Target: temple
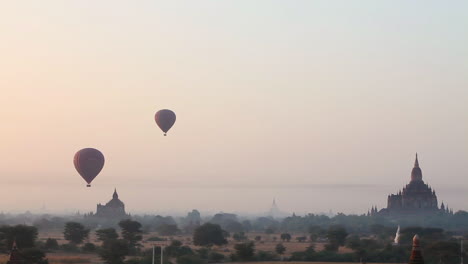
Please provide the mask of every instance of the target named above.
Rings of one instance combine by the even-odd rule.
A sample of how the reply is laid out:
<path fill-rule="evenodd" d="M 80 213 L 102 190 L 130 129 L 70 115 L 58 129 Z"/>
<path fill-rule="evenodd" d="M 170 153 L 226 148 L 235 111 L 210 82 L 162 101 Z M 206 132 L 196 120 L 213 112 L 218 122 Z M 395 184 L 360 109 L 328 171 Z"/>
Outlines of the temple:
<path fill-rule="evenodd" d="M 129 216 L 125 211 L 125 204 L 119 199 L 117 191 L 115 189 L 111 200 L 107 203 L 105 205 L 99 204 L 98 203 L 96 213 L 94 216 L 98 217 L 107 218 L 114 218 L 120 219 L 129 217 Z"/>
<path fill-rule="evenodd" d="M 373 206 L 371 211 L 367 214 L 374 215 L 398 216 L 407 215 L 425 215 L 437 213 L 453 213 L 450 209 L 442 203 L 439 209 L 436 193 L 432 188 L 423 181 L 422 171 L 419 164 L 418 155 L 416 154 L 414 166 L 411 172 L 411 181 L 400 191 L 398 193 L 389 195 L 387 201 L 387 207 L 379 211 Z"/>

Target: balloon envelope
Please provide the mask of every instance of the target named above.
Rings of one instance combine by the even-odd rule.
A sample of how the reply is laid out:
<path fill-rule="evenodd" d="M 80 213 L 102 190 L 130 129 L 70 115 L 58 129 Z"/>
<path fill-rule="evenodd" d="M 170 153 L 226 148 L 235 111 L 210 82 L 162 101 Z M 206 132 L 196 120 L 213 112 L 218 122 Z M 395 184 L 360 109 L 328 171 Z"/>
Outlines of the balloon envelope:
<path fill-rule="evenodd" d="M 176 116 L 174 112 L 170 110 L 166 109 L 164 109 L 159 111 L 158 111 L 155 116 L 155 120 L 160 129 L 166 134 L 169 130 L 174 124 L 176 120 Z"/>
<path fill-rule="evenodd" d="M 104 156 L 99 150 L 92 148 L 86 148 L 77 152 L 74 157 L 74 165 L 77 171 L 88 184 L 87 186 L 90 187 L 90 184 L 97 175 L 99 174 L 103 167 L 105 161 Z"/>

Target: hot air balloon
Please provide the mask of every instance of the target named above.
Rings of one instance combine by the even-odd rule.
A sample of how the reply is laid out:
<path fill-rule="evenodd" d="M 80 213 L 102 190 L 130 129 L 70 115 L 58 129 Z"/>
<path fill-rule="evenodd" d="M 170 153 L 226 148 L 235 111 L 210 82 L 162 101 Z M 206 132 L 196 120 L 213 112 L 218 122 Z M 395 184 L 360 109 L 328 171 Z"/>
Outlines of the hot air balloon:
<path fill-rule="evenodd" d="M 87 183 L 87 187 L 91 187 L 91 183 L 95 177 L 99 174 L 103 167 L 105 161 L 104 156 L 99 150 L 92 148 L 84 148 L 76 153 L 74 157 L 74 165 L 77 171 L 81 176 Z"/>
<path fill-rule="evenodd" d="M 166 135 L 169 130 L 174 124 L 176 120 L 176 116 L 174 112 L 170 110 L 166 109 L 165 109 L 158 111 L 155 115 L 155 120 L 160 129 L 164 132 L 164 136 L 166 136 Z"/>

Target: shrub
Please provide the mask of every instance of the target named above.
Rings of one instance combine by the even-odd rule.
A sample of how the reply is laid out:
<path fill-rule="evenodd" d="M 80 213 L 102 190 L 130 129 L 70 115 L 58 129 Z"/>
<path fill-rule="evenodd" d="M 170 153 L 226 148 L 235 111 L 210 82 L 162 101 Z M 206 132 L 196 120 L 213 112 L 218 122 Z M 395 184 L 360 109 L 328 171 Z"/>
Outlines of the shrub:
<path fill-rule="evenodd" d="M 199 256 L 193 255 L 185 255 L 177 258 L 177 263 L 180 264 L 201 264 L 205 263 L 203 259 L 202 260 Z"/>
<path fill-rule="evenodd" d="M 91 243 L 85 243 L 82 248 L 82 251 L 85 252 L 93 252 L 97 249 L 96 248 L 95 244 Z"/>
<path fill-rule="evenodd" d="M 211 252 L 209 255 L 208 260 L 209 263 L 217 263 L 222 262 L 225 258 L 225 256 L 223 254 L 215 252 Z"/>
<path fill-rule="evenodd" d="M 45 249 L 50 250 L 58 249 L 59 247 L 59 245 L 56 239 L 50 238 L 48 238 L 45 243 L 44 246 Z"/>

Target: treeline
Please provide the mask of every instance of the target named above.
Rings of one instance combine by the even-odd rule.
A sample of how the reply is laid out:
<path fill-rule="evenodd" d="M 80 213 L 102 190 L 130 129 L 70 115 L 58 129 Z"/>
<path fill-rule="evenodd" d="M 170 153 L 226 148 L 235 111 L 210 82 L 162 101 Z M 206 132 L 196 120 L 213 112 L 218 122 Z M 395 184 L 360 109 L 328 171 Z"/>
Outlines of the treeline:
<path fill-rule="evenodd" d="M 453 233 L 439 228 L 407 227 L 402 229 L 400 243 L 396 245 L 392 244 L 393 235 L 392 228 L 377 224 L 373 225 L 368 234 L 351 231 L 342 225 L 331 225 L 327 227 L 312 225 L 307 230 L 307 235 L 299 236 L 288 233 L 278 234 L 276 247 L 269 251 L 256 250 L 256 244 L 263 243 L 263 238 L 258 233 L 254 236 L 249 237 L 248 233 L 240 232 L 231 233 L 223 229 L 220 224 L 206 223 L 195 228 L 192 237 L 189 241 L 171 240 L 164 250 L 164 263 L 193 264 L 198 264 L 241 261 L 269 261 L 282 260 L 286 261 L 385 262 L 399 263 L 407 261 L 411 250 L 412 238 L 416 233 L 420 236 L 426 263 L 453 263 L 460 259 L 460 237 L 456 238 Z M 143 236 L 142 223 L 128 219 L 118 222 L 118 228 L 109 227 L 92 230 L 79 222 L 66 222 L 63 227 L 63 238 L 69 242 L 61 245 L 55 238 L 48 238 L 44 241 L 37 241 L 38 233 L 37 227 L 22 225 L 0 227 L 0 251 L 7 253 L 15 243 L 19 248 L 25 264 L 47 264 L 46 252 L 91 253 L 98 254 L 105 263 L 112 264 L 144 264 L 151 263 L 153 251 L 142 249 Z M 289 257 L 283 256 L 286 250 L 287 242 L 294 240 L 309 244 L 305 251 L 293 252 Z M 223 254 L 214 248 L 222 249 L 230 240 L 235 244 L 233 253 L 228 250 Z M 344 246 L 351 249 L 353 253 L 340 253 L 339 249 Z M 323 251 L 317 251 L 315 246 L 319 243 L 326 244 Z M 93 231 L 97 239 L 95 243 L 90 242 L 89 237 Z M 150 237 L 146 241 L 159 241 L 168 238 Z M 156 258 L 160 258 L 161 248 L 155 248 Z M 265 235 L 269 240 L 272 235 Z M 191 244 L 199 247 L 194 249 Z M 468 240 L 468 235 L 463 238 Z M 468 250 L 467 244 L 464 251 Z"/>
<path fill-rule="evenodd" d="M 220 225 L 223 229 L 229 232 L 255 232 L 276 233 L 281 232 L 306 233 L 311 226 L 326 228 L 333 225 L 341 225 L 351 232 L 358 233 L 370 233 L 374 225 L 381 225 L 393 228 L 393 233 L 397 226 L 405 227 L 414 226 L 442 228 L 446 230 L 461 233 L 468 233 L 468 211 L 459 211 L 453 214 L 442 214 L 429 217 L 421 216 L 416 216 L 397 218 L 392 219 L 378 216 L 337 214 L 333 218 L 324 215 L 310 214 L 300 216 L 294 215 L 281 219 L 276 219 L 269 217 L 247 218 L 239 217 L 234 214 L 221 213 L 210 217 L 201 218 L 198 211 L 194 210 L 185 217 L 177 217 L 154 215 L 141 215 L 132 216 L 132 219 L 141 223 L 143 232 L 158 232 L 162 235 L 191 234 L 198 225 L 208 222 Z M 92 229 L 103 227 L 110 227 L 117 228 L 120 220 L 91 217 L 84 215 L 63 216 L 22 214 L 16 216 L 0 214 L 0 225 L 11 225 L 22 223 L 35 226 L 40 230 L 60 230 L 66 222 L 73 221 L 79 222 Z"/>

